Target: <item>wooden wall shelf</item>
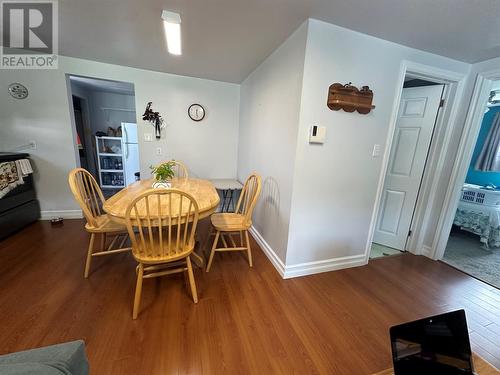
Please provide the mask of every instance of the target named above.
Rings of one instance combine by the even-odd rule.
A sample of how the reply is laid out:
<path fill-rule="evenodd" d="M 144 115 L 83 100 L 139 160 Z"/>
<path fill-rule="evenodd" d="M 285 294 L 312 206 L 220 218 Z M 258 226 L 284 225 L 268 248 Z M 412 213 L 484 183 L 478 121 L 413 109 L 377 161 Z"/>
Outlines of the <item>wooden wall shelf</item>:
<path fill-rule="evenodd" d="M 352 112 L 357 111 L 361 114 L 367 114 L 376 107 L 372 103 L 373 97 L 373 93 L 368 86 L 363 86 L 361 90 L 354 86 L 353 87 L 350 82 L 347 84 L 335 83 L 330 86 L 328 95 L 327 106 L 332 110 L 339 110 L 341 109 L 347 112 Z"/>

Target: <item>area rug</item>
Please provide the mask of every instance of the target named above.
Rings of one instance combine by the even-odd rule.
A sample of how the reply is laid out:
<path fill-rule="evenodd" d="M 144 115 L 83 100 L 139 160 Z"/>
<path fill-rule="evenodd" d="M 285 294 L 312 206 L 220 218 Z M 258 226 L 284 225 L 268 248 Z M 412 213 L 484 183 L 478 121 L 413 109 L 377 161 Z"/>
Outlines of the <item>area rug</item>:
<path fill-rule="evenodd" d="M 500 249 L 486 249 L 480 242 L 478 236 L 461 231 L 454 230 L 450 236 L 446 249 L 443 260 L 446 263 L 496 287 L 500 289 Z"/>

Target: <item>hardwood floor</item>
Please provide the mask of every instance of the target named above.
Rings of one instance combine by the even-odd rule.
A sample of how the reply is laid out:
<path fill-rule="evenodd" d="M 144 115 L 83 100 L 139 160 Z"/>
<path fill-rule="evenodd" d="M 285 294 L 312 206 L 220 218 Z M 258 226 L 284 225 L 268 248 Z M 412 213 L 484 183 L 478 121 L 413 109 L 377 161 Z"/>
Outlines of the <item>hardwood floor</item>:
<path fill-rule="evenodd" d="M 135 322 L 131 318 L 136 266 L 130 254 L 94 259 L 89 280 L 82 278 L 88 237 L 80 220 L 66 220 L 63 227 L 52 227 L 46 222 L 38 222 L 0 243 L 0 354 L 77 339 L 85 339 L 92 374 L 294 374 L 371 374 L 391 366 L 388 330 L 391 325 L 459 308 L 466 308 L 474 351 L 496 366 L 500 368 L 500 291 L 439 262 L 409 254 L 372 260 L 368 266 L 283 281 L 253 241 L 254 268 L 250 270 L 243 253 L 218 253 L 210 273 L 195 271 L 200 300 L 195 306 L 187 293 L 182 275 L 145 280 L 140 315 Z"/>

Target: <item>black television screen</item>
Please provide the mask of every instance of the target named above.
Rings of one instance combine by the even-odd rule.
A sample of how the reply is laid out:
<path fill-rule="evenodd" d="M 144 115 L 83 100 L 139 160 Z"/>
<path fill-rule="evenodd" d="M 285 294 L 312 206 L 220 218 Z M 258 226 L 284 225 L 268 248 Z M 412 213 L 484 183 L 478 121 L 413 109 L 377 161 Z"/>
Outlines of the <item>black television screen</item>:
<path fill-rule="evenodd" d="M 473 374 L 470 345 L 464 309 L 456 311 L 427 318 L 392 327 L 390 331 L 394 369 L 395 375 L 432 374 L 449 375 L 456 374 Z"/>

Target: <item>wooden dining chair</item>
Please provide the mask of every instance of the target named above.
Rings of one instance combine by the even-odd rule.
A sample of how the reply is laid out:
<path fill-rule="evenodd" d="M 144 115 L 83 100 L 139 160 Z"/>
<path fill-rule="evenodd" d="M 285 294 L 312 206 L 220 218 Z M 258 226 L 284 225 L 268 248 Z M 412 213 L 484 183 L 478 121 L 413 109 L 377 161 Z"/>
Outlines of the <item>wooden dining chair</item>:
<path fill-rule="evenodd" d="M 128 206 L 125 214 L 126 226 L 132 242 L 132 253 L 138 264 L 136 270 L 137 278 L 133 310 L 133 319 L 136 319 L 139 311 L 143 279 L 157 277 L 182 272 L 187 273 L 186 287 L 190 290 L 194 303 L 198 302 L 196 286 L 190 256 L 195 246 L 194 238 L 199 216 L 199 209 L 196 200 L 188 193 L 175 189 L 150 189 L 137 197 Z"/>
<path fill-rule="evenodd" d="M 172 165 L 172 168 L 174 172 L 176 178 L 185 180 L 189 178 L 189 176 L 188 171 L 186 166 L 183 162 L 176 160 L 170 160 L 166 162 L 173 164 Z"/>
<path fill-rule="evenodd" d="M 87 222 L 85 226 L 86 231 L 90 233 L 90 238 L 84 272 L 84 277 L 88 279 L 92 257 L 107 255 L 130 251 L 131 247 L 124 247 L 128 237 L 126 227 L 111 220 L 107 214 L 103 212 L 102 207 L 105 201 L 103 194 L 94 177 L 86 170 L 82 168 L 75 168 L 69 174 L 68 180 L 70 188 L 75 198 L 82 210 Z M 96 235 L 101 235 L 101 241 L 99 251 L 94 251 L 94 243 Z M 107 234 L 113 235 L 111 241 L 107 246 Z M 118 247 L 114 248 L 118 241 L 120 241 Z"/>
<path fill-rule="evenodd" d="M 216 213 L 211 216 L 211 225 L 209 236 L 215 234 L 206 270 L 208 273 L 211 267 L 215 252 L 230 251 L 247 251 L 249 264 L 252 268 L 252 260 L 251 247 L 249 239 L 248 230 L 252 224 L 252 214 L 261 191 L 261 177 L 254 173 L 248 177 L 242 190 L 234 213 Z M 237 246 L 232 236 L 237 231 L 240 235 L 240 246 Z M 217 246 L 220 238 L 224 247 L 218 248 Z M 232 246 L 228 247 L 228 242 L 225 237 L 226 234 Z M 244 233 L 245 242 L 243 238 Z"/>

